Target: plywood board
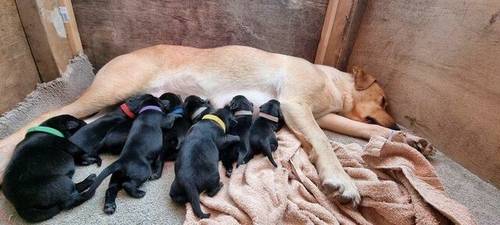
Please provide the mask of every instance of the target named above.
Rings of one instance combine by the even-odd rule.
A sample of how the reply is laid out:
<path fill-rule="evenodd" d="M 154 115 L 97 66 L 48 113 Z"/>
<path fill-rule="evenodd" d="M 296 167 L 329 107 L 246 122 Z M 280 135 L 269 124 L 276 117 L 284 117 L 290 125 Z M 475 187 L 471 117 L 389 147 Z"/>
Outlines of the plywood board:
<path fill-rule="evenodd" d="M 349 64 L 363 66 L 366 71 L 377 76 L 388 94 L 392 110 L 399 122 L 415 130 L 420 134 L 428 138 L 450 157 L 481 177 L 500 187 L 500 17 L 500 0 L 470 1 L 438 0 L 379 0 L 368 2 Z"/>
<path fill-rule="evenodd" d="M 188 0 L 159 1 L 147 0 L 143 1 L 127 0 L 98 0 L 94 1 L 74 0 L 73 5 L 84 49 L 90 60 L 98 68 L 114 57 L 140 48 L 156 44 L 173 44 L 200 47 L 213 47 L 234 44 L 246 45 L 256 47 L 270 51 L 302 57 L 313 61 L 318 43 L 328 0 L 249 1 L 245 0 Z"/>
<path fill-rule="evenodd" d="M 72 9 L 71 1 L 67 0 L 16 0 L 17 5 L 23 27 L 28 39 L 32 53 L 35 59 L 38 70 L 43 81 L 49 81 L 59 77 L 64 72 L 71 59 L 82 52 L 82 48 L 76 23 Z"/>
<path fill-rule="evenodd" d="M 0 2 L 0 114 L 12 108 L 16 103 L 20 101 L 29 93 L 34 89 L 39 80 L 38 73 L 24 33 L 21 24 L 14 0 L 4 0 Z"/>
<path fill-rule="evenodd" d="M 330 0 L 324 22 L 322 32 L 315 59 L 315 63 L 332 66 L 343 71 L 345 71 L 352 49 L 363 14 L 368 0 Z"/>

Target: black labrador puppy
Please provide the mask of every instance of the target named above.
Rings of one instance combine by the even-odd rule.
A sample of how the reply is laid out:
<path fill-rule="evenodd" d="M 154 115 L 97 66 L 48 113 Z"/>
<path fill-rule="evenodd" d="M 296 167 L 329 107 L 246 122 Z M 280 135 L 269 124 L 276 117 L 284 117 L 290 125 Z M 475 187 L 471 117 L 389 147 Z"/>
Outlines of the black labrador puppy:
<path fill-rule="evenodd" d="M 229 105 L 231 111 L 235 117 L 237 122 L 236 126 L 235 126 L 229 130 L 229 134 L 239 136 L 240 138 L 240 142 L 230 146 L 227 149 L 220 151 L 220 156 L 222 163 L 226 170 L 226 176 L 230 178 L 233 168 L 233 163 L 237 161 L 237 165 L 240 165 L 244 163 L 244 156 L 250 152 L 249 133 L 250 128 L 252 124 L 253 116 L 253 104 L 245 97 L 241 95 L 233 97 Z"/>
<path fill-rule="evenodd" d="M 201 98 L 199 96 L 191 95 L 186 98 L 184 102 L 184 107 L 186 115 L 188 115 L 190 120 L 192 124 L 194 124 L 201 120 L 203 116 L 213 111 L 213 109 L 209 101 Z"/>
<path fill-rule="evenodd" d="M 170 196 L 175 202 L 183 204 L 187 202 L 191 203 L 195 215 L 200 218 L 207 218 L 211 215 L 202 212 L 200 204 L 199 194 L 206 190 L 208 195 L 212 197 L 222 188 L 218 169 L 219 153 L 219 149 L 224 149 L 240 140 L 238 136 L 226 134 L 226 131 L 236 124 L 234 117 L 227 106 L 216 111 L 215 113 L 206 115 L 197 123 L 191 127 L 182 146 L 175 164 L 175 178 L 171 186 Z"/>
<path fill-rule="evenodd" d="M 135 113 L 131 110 L 126 102 L 125 102 L 119 106 L 119 107 L 122 112 L 127 115 L 129 119 L 122 121 L 118 123 L 107 132 L 105 136 L 101 141 L 95 148 L 96 149 L 92 151 L 98 154 L 104 153 L 106 152 L 110 153 L 114 155 L 119 155 L 124 147 L 126 141 L 130 130 L 137 113 Z M 168 110 L 169 106 L 169 101 L 162 101 L 163 106 L 164 110 Z"/>
<path fill-rule="evenodd" d="M 168 101 L 169 105 L 167 111 L 173 114 L 178 114 L 181 116 L 176 119 L 172 128 L 164 131 L 164 159 L 168 161 L 174 161 L 176 158 L 181 145 L 187 132 L 191 125 L 191 121 L 185 112 L 183 104 L 181 97 L 173 93 L 168 92 L 160 96 L 161 102 Z"/>
<path fill-rule="evenodd" d="M 13 156 L 6 169 L 2 186 L 3 193 L 14 206 L 21 217 L 30 222 L 40 222 L 51 218 L 63 210 L 67 210 L 79 205 L 92 197 L 93 193 L 83 192 L 95 181 L 95 174 L 90 175 L 80 183 L 73 183 L 72 179 L 75 169 L 75 161 L 85 153 L 66 138 L 84 126 L 85 122 L 69 115 L 60 115 L 47 120 L 37 127 L 29 129 L 24 140 L 17 145 Z"/>
<path fill-rule="evenodd" d="M 247 154 L 245 158 L 245 163 L 249 161 L 256 154 L 260 152 L 266 155 L 275 168 L 277 165 L 273 158 L 272 153 L 277 149 L 278 145 L 277 138 L 275 132 L 282 128 L 284 124 L 284 119 L 280 107 L 280 102 L 273 99 L 260 106 L 260 110 L 258 118 L 255 120 L 250 129 L 250 133 L 249 137 L 251 150 L 250 154 Z"/>
<path fill-rule="evenodd" d="M 90 187 L 88 191 L 94 191 L 107 176 L 113 174 L 106 192 L 104 212 L 108 214 L 114 213 L 116 209 L 115 199 L 119 190 L 123 188 L 129 195 L 135 198 L 142 198 L 146 193 L 138 188 L 149 179 L 151 180 L 160 178 L 162 173 L 164 161 L 163 158 L 163 138 L 162 129 L 167 129 L 171 128 L 177 115 L 167 114 L 163 112 L 161 102 L 156 98 L 148 98 L 140 104 L 141 108 L 137 117 L 134 121 L 124 147 L 118 159 L 102 171 L 96 179 L 96 182 Z"/>
<path fill-rule="evenodd" d="M 101 161 L 98 155 L 100 151 L 106 150 L 116 154 L 119 154 L 130 129 L 132 121 L 136 116 L 140 107 L 140 103 L 146 100 L 156 99 L 155 97 L 149 94 L 143 94 L 145 95 L 134 96 L 128 99 L 121 106 L 84 127 L 69 138 L 69 140 L 86 152 L 87 160 L 83 161 L 82 165 L 87 165 L 97 163 L 100 167 Z M 110 133 L 109 137 L 105 137 Z"/>

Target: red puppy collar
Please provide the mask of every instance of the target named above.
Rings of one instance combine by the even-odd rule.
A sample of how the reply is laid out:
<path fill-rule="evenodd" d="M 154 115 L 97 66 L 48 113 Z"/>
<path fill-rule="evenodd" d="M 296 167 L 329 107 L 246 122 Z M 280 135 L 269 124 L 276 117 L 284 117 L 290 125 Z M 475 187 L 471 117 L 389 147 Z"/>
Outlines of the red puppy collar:
<path fill-rule="evenodd" d="M 136 115 L 132 112 L 126 103 L 124 103 L 120 105 L 120 108 L 124 114 L 126 114 L 130 119 L 134 119 Z"/>

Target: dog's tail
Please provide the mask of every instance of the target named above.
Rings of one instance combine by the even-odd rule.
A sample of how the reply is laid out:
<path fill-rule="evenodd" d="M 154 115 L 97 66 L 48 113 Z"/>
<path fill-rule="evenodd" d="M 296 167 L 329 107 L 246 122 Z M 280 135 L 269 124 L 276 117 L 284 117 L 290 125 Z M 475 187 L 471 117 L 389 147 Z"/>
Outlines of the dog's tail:
<path fill-rule="evenodd" d="M 82 194 L 83 197 L 90 197 L 94 195 L 95 191 L 104 180 L 107 177 L 111 174 L 121 169 L 121 164 L 120 160 L 117 160 L 104 169 L 97 177 L 93 184 L 85 191 Z"/>
<path fill-rule="evenodd" d="M 265 156 L 267 156 L 267 157 L 271 163 L 272 163 L 274 167 L 277 167 L 277 164 L 274 159 L 272 153 L 270 145 L 268 143 L 263 146 L 264 147 L 262 151 Z"/>
<path fill-rule="evenodd" d="M 204 213 L 201 209 L 199 194 L 199 193 L 194 185 L 190 184 L 185 186 L 185 191 L 189 201 L 190 201 L 194 214 L 198 217 L 202 219 L 205 218 L 209 218 L 210 216 L 210 214 L 208 213 Z"/>

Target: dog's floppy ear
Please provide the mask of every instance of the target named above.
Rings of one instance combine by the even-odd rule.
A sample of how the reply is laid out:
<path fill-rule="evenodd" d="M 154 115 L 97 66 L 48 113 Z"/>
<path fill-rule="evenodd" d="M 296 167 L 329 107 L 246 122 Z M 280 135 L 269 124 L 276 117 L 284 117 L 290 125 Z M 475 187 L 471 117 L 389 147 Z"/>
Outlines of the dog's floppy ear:
<path fill-rule="evenodd" d="M 169 115 L 164 115 L 161 122 L 161 127 L 164 129 L 168 129 L 172 128 L 176 120 L 177 119 L 182 117 L 182 115 L 178 114 L 167 114 Z"/>
<path fill-rule="evenodd" d="M 159 102 L 160 108 L 162 108 L 163 111 L 168 112 L 168 110 L 170 107 L 170 101 L 168 100 L 162 100 L 160 98 Z"/>
<path fill-rule="evenodd" d="M 277 106 L 279 106 L 278 111 L 278 124 L 277 131 L 281 129 L 285 124 L 285 122 L 284 118 L 280 104 Z"/>
<path fill-rule="evenodd" d="M 373 76 L 364 72 L 360 67 L 356 66 L 354 66 L 352 70 L 352 72 L 354 76 L 354 81 L 355 89 L 359 91 L 364 90 L 371 86 L 376 80 Z"/>
<path fill-rule="evenodd" d="M 73 134 L 75 132 L 82 127 L 86 125 L 86 122 L 82 121 L 84 120 L 74 119 L 67 120 L 65 126 L 68 131 Z"/>
<path fill-rule="evenodd" d="M 229 105 L 229 110 L 232 111 L 236 110 L 238 107 L 238 103 L 237 105 L 236 101 L 231 101 Z"/>

